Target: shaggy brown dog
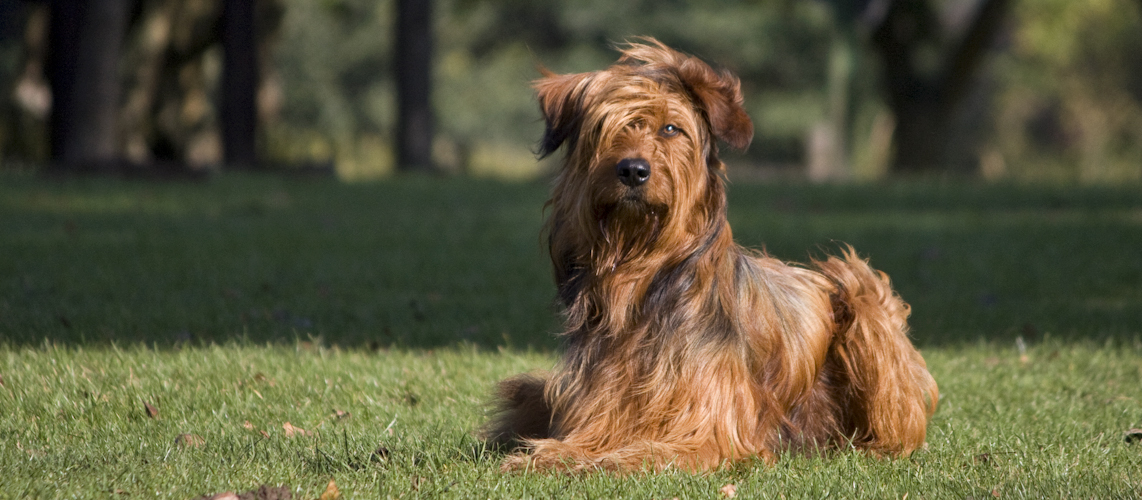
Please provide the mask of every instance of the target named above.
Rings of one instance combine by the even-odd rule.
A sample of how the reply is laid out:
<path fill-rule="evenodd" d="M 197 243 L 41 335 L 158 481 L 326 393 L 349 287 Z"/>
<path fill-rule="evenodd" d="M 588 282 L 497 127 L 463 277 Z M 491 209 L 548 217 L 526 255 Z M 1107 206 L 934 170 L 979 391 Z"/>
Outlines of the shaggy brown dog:
<path fill-rule="evenodd" d="M 615 65 L 602 71 L 563 75 L 547 74 L 535 84 L 547 127 L 540 154 L 547 155 L 566 145 L 566 157 L 551 197 L 546 228 L 559 296 L 566 309 L 566 352 L 557 370 L 547 376 L 521 375 L 500 383 L 501 413 L 484 430 L 489 442 L 525 451 L 508 457 L 505 468 L 566 469 L 712 469 L 730 461 L 758 456 L 770 463 L 780 451 L 853 447 L 881 455 L 904 455 L 923 445 L 928 417 L 936 410 L 937 387 L 907 335 L 908 306 L 891 289 L 887 275 L 873 270 L 851 250 L 801 268 L 735 245 L 727 222 L 723 163 L 718 159 L 716 139 L 742 150 L 754 135 L 736 77 L 651 40 L 628 45 Z"/>

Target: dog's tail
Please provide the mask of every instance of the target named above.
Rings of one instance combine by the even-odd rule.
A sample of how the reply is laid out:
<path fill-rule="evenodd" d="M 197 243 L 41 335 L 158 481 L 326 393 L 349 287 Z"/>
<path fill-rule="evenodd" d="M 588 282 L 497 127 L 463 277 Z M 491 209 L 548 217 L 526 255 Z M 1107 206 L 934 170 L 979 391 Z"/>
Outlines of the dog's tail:
<path fill-rule="evenodd" d="M 844 429 L 855 446 L 879 453 L 894 455 L 907 454 L 923 445 L 928 418 L 935 412 L 938 401 L 938 387 L 928 371 L 924 360 L 909 340 L 906 320 L 911 309 L 891 288 L 888 276 L 872 268 L 847 245 L 841 257 L 833 257 L 814 263 L 837 287 L 832 296 L 832 305 L 836 335 L 830 355 L 848 382 L 843 390 L 846 407 L 840 409 Z"/>
<path fill-rule="evenodd" d="M 479 433 L 491 447 L 506 451 L 527 446 L 528 440 L 550 438 L 552 411 L 545 398 L 546 376 L 530 374 L 522 374 L 500 382 L 497 391 L 496 415 Z"/>

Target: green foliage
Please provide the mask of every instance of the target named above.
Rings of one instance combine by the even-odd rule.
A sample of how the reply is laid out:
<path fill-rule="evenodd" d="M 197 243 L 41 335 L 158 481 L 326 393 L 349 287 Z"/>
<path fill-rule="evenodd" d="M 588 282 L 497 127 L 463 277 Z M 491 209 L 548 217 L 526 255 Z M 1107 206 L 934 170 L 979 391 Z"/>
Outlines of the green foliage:
<path fill-rule="evenodd" d="M 482 173 L 535 176 L 538 167 L 529 153 L 542 133 L 542 124 L 530 85 L 540 65 L 558 72 L 593 71 L 611 64 L 617 56 L 613 46 L 640 36 L 654 36 L 671 45 L 733 70 L 743 77 L 749 109 L 763 133 L 750 158 L 754 161 L 796 162 L 802 153 L 800 143 L 804 130 L 824 112 L 821 106 L 825 68 L 821 63 L 828 51 L 830 22 L 826 7 L 818 3 L 696 2 L 655 2 L 442 0 L 436 2 L 436 78 L 433 98 L 439 127 L 434 155 L 447 168 Z M 393 154 L 387 145 L 395 122 L 395 87 L 392 74 L 393 2 L 288 0 L 283 31 L 274 53 L 285 95 L 283 120 L 270 128 L 269 153 L 285 159 L 314 158 L 336 160 L 344 176 L 382 175 L 392 170 Z"/>
<path fill-rule="evenodd" d="M 614 44 L 648 35 L 737 72 L 743 79 L 747 108 L 759 131 L 750 152 L 731 161 L 740 164 L 803 165 L 806 133 L 828 116 L 826 84 L 830 47 L 847 25 L 836 24 L 834 6 L 827 2 L 772 2 L 710 1 L 652 2 L 477 0 L 437 0 L 435 104 L 439 126 L 434 156 L 446 168 L 480 174 L 533 177 L 544 169 L 529 156 L 542 127 L 529 85 L 542 65 L 558 72 L 592 71 L 615 60 Z M 963 121 L 954 132 L 962 139 L 954 161 L 979 168 L 986 178 L 1100 182 L 1142 179 L 1142 76 L 1134 59 L 1142 49 L 1142 16 L 1132 0 L 1066 1 L 1016 2 L 1009 37 L 1002 40 L 959 115 Z M 280 157 L 332 159 L 346 178 L 382 175 L 392 170 L 393 155 L 389 145 L 395 116 L 392 76 L 392 2 L 287 0 L 286 23 L 276 54 L 286 95 L 285 119 L 271 128 L 268 150 Z M 890 120 L 881 101 L 877 57 L 865 46 L 854 74 L 850 150 L 858 178 L 881 175 Z M 937 69 L 940 53 L 932 40 L 915 51 L 915 65 Z M 962 6 L 939 2 L 933 12 L 947 18 L 972 14 Z M 949 35 L 943 42 L 950 47 L 959 39 Z"/>
<path fill-rule="evenodd" d="M 996 122 L 997 133 L 993 145 L 993 176 L 1064 179 L 1068 181 L 1113 182 L 1142 179 L 1142 73 L 1137 59 L 1142 50 L 1142 14 L 1139 2 L 1128 0 L 1102 0 L 1082 2 L 1046 0 L 1017 3 L 1013 46 L 999 61 L 1002 86 Z"/>
<path fill-rule="evenodd" d="M 880 177 L 889 162 L 894 122 L 884 102 L 882 65 L 870 44 L 858 1 L 792 1 L 698 0 L 614 2 L 601 0 L 434 0 L 436 46 L 433 100 L 438 124 L 433 156 L 444 169 L 481 176 L 537 178 L 551 165 L 535 163 L 532 151 L 543 129 L 530 85 L 541 65 L 557 72 L 593 71 L 615 61 L 614 44 L 649 35 L 739 74 L 757 135 L 749 152 L 729 157 L 731 164 L 746 166 L 805 166 L 808 134 L 823 124 L 842 129 L 850 172 L 838 178 Z M 958 109 L 947 160 L 966 172 L 978 168 L 986 179 L 1108 183 L 1142 180 L 1142 65 L 1136 61 L 1142 50 L 1142 9 L 1136 0 L 1040 0 L 1012 2 L 1008 23 Z M 268 106 L 259 149 L 270 163 L 335 165 L 342 179 L 368 179 L 393 173 L 396 111 L 393 56 L 395 4 L 392 0 L 276 0 L 270 11 L 283 8 L 279 30 L 268 37 L 267 85 L 259 98 Z M 178 127 L 215 127 L 199 118 L 218 88 L 218 46 L 178 65 L 145 67 L 147 13 L 171 9 L 197 13 L 179 22 L 193 24 L 206 44 L 210 14 L 186 0 L 141 3 L 124 58 L 124 125 L 132 159 L 146 159 L 148 149 L 187 151 L 192 140 L 210 146 L 210 133 L 192 136 Z M 36 69 L 44 63 L 24 39 L 43 38 L 43 3 L 7 2 L 0 51 L 0 91 L 13 98 L 0 103 L 0 159 L 6 169 L 27 168 L 46 158 L 47 134 L 43 105 L 48 94 Z M 923 0 L 910 3 L 931 14 L 916 29 L 925 34 L 907 53 L 922 75 L 936 76 L 978 1 Z M 150 97 L 139 89 L 155 68 L 183 73 Z M 829 66 L 841 51 L 854 68 L 837 73 L 829 93 Z M 188 122 L 177 126 L 179 112 Z"/>
<path fill-rule="evenodd" d="M 392 170 L 392 153 L 387 144 L 395 118 L 395 105 L 392 101 L 394 84 L 392 79 L 393 9 L 390 3 L 350 0 L 291 0 L 287 4 L 274 59 L 283 89 L 282 120 L 268 126 L 266 147 L 270 156 L 290 161 L 304 160 L 335 161 L 344 175 L 351 177 L 382 174 Z"/>

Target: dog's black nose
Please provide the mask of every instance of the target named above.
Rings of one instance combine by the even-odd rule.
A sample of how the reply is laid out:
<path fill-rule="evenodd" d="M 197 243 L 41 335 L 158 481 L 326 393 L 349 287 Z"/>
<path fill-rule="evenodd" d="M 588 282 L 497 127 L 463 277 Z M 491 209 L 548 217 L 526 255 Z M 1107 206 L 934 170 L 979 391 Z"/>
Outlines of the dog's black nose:
<path fill-rule="evenodd" d="M 640 158 L 626 158 L 619 161 L 616 166 L 616 173 L 622 183 L 630 187 L 637 187 L 642 185 L 650 178 L 650 166 L 647 160 Z"/>

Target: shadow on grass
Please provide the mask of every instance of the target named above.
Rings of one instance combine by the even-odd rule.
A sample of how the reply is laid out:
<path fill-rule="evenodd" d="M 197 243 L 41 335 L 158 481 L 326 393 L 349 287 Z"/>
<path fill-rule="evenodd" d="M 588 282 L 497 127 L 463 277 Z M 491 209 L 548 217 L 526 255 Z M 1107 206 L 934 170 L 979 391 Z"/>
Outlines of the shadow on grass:
<path fill-rule="evenodd" d="M 465 344 L 487 349 L 557 349 L 558 316 L 547 258 L 539 236 L 547 188 L 543 183 L 509 183 L 461 178 L 402 178 L 374 184 L 347 185 L 328 179 L 289 179 L 250 175 L 226 175 L 204 183 L 150 183 L 100 179 L 4 178 L 0 190 L 0 342 L 15 348 L 49 343 L 75 345 L 144 344 L 160 348 L 226 342 L 275 343 L 310 342 L 356 349 L 395 347 L 429 349 Z M 837 249 L 837 242 L 848 242 L 892 278 L 901 295 L 913 305 L 913 336 L 922 347 L 992 340 L 1100 340 L 1142 336 L 1142 257 L 1142 190 L 1135 187 L 1071 189 L 926 182 L 854 186 L 730 185 L 730 219 L 737 241 L 798 262 Z"/>

